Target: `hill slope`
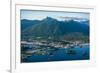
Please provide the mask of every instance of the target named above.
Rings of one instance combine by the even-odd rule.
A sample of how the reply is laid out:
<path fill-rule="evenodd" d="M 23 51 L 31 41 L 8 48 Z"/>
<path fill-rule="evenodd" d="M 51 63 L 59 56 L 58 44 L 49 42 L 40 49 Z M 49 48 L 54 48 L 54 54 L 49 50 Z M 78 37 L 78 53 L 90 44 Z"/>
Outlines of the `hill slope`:
<path fill-rule="evenodd" d="M 30 21 L 24 21 L 24 24 L 22 19 L 21 23 L 22 21 L 21 25 L 21 29 L 22 33 L 21 32 L 22 37 L 28 37 L 26 36 L 34 37 L 32 36 L 37 37 L 53 37 L 57 38 L 60 37 L 61 38 L 62 36 L 62 39 L 65 35 L 67 38 L 67 34 L 69 36 L 71 33 L 71 36 L 77 37 L 73 35 L 77 34 L 77 36 L 89 36 L 89 23 L 85 22 L 79 22 L 74 20 L 64 21 L 59 21 L 53 18 L 49 17 L 46 18 L 40 21 L 36 20 Z"/>

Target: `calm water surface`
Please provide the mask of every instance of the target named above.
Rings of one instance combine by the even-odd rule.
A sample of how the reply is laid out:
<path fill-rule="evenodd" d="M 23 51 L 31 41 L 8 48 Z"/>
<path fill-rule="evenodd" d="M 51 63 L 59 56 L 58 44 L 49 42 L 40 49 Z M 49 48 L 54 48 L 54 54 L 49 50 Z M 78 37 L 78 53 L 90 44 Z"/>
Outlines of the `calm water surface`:
<path fill-rule="evenodd" d="M 78 46 L 74 48 L 70 49 L 68 47 L 67 49 L 63 48 L 59 48 L 58 50 L 54 51 L 50 51 L 51 53 L 49 56 L 48 54 L 44 55 L 32 54 L 32 55 L 26 58 L 24 58 L 22 62 L 40 62 L 53 61 L 62 61 L 75 60 L 89 60 L 89 53 L 90 55 L 89 51 L 90 53 L 89 49 L 90 51 L 89 46 L 90 45 L 86 45 L 82 47 L 78 47 Z M 71 50 L 71 54 L 69 51 Z"/>

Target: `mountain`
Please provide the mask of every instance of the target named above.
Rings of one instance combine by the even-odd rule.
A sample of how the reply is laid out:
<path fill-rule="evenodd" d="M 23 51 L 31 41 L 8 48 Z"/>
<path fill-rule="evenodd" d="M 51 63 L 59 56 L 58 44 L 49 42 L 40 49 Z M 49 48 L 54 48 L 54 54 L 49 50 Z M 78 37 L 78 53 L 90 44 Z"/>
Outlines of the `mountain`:
<path fill-rule="evenodd" d="M 43 37 L 57 37 L 55 38 L 60 37 L 62 37 L 66 35 L 66 36 L 71 34 L 72 37 L 72 34 L 76 34 L 77 32 L 77 37 L 79 34 L 79 37 L 81 33 L 82 36 L 89 36 L 89 23 L 87 22 L 78 22 L 73 20 L 65 21 L 59 21 L 56 19 L 50 17 L 46 17 L 46 18 L 40 21 L 36 20 L 29 21 L 27 20 L 23 20 L 25 21 L 21 20 L 21 30 L 22 28 L 21 32 L 22 31 L 21 35 L 24 36 L 28 36 Z"/>
<path fill-rule="evenodd" d="M 35 24 L 39 23 L 39 20 L 32 20 L 22 19 L 21 22 L 21 29 L 22 31 L 27 28 L 30 27 Z"/>

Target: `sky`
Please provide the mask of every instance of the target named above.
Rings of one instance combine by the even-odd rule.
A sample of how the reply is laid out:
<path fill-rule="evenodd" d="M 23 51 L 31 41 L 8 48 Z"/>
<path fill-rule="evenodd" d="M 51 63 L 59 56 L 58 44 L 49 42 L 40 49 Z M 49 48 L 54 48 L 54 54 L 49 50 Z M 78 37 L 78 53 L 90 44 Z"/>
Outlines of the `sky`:
<path fill-rule="evenodd" d="M 65 20 L 73 18 L 78 19 L 88 19 L 89 21 L 89 13 L 75 12 L 64 12 L 58 11 L 60 12 L 52 11 L 41 11 L 37 10 L 39 11 L 33 10 L 22 10 L 20 11 L 21 17 L 21 19 L 36 20 L 41 20 L 47 17 L 51 17 L 56 19 L 60 21 L 63 20 Z"/>

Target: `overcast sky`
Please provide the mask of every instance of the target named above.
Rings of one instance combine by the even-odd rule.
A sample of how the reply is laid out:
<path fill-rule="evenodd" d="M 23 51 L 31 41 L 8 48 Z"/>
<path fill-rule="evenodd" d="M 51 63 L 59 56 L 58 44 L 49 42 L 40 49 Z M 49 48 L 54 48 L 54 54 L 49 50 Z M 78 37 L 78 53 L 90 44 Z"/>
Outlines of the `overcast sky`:
<path fill-rule="evenodd" d="M 75 18 L 88 19 L 89 21 L 89 13 L 85 13 L 73 12 L 62 12 L 48 11 L 43 11 L 29 10 L 21 10 L 21 19 L 35 20 L 41 20 L 47 17 L 51 17 L 59 20 L 67 20 L 65 19 L 72 17 L 70 18 Z"/>

